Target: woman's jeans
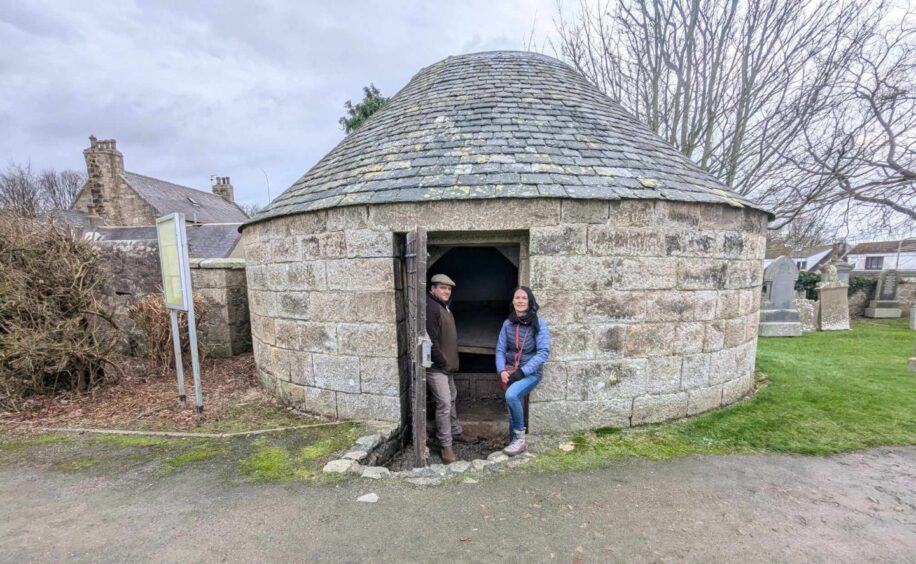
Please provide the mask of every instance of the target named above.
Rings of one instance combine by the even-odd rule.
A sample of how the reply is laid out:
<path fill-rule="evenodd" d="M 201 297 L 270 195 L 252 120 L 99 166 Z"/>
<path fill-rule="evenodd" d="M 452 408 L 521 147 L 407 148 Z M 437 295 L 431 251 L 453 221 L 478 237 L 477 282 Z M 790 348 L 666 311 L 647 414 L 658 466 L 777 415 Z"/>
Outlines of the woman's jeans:
<path fill-rule="evenodd" d="M 524 414 L 522 399 L 526 396 L 540 383 L 541 376 L 526 376 L 526 377 L 510 385 L 505 394 L 505 398 L 509 413 L 509 440 L 514 440 L 514 431 L 525 431 Z"/>

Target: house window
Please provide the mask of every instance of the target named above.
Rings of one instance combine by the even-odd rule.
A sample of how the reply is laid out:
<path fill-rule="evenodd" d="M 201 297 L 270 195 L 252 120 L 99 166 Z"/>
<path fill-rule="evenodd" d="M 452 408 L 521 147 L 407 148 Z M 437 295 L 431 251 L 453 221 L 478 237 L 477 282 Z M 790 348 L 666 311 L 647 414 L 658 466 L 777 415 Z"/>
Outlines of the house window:
<path fill-rule="evenodd" d="M 865 270 L 883 270 L 883 257 L 878 257 L 866 257 L 865 266 Z"/>
<path fill-rule="evenodd" d="M 798 270 L 802 271 L 806 270 L 806 260 L 798 260 L 800 261 L 796 261 L 796 265 L 798 269 Z"/>

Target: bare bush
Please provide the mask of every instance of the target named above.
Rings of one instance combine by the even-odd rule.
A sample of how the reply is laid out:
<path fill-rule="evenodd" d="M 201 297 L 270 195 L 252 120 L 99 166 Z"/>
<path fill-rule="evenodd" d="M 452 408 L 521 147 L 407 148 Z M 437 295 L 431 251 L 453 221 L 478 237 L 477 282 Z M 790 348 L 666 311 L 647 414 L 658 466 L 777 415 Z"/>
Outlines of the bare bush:
<path fill-rule="evenodd" d="M 30 396 L 65 390 L 85 391 L 104 380 L 114 342 L 102 337 L 101 330 L 113 322 L 101 305 L 100 298 L 106 275 L 106 266 L 94 249 L 86 242 L 75 238 L 60 228 L 17 217 L 9 213 L 0 213 L 0 410 L 19 410 Z"/>
<path fill-rule="evenodd" d="M 170 316 L 161 293 L 147 294 L 128 309 L 128 317 L 133 321 L 140 336 L 142 355 L 163 371 L 175 366 Z M 183 359 L 188 359 L 190 354 L 190 344 L 188 332 L 188 321 L 186 312 L 178 312 L 179 329 Z M 194 294 L 194 308 L 198 328 L 206 321 L 206 301 L 200 294 Z M 198 351 L 201 359 L 206 356 L 206 350 L 198 339 Z"/>

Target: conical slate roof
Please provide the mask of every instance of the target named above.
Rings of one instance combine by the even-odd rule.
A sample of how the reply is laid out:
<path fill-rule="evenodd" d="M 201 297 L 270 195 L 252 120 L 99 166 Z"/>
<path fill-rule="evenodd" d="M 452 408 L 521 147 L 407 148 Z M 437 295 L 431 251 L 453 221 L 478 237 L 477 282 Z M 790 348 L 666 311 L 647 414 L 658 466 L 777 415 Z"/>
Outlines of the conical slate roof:
<path fill-rule="evenodd" d="M 347 205 L 444 200 L 551 197 L 598 199 L 658 199 L 722 203 L 758 207 L 735 193 L 658 137 L 568 65 L 545 55 L 527 52 L 487 52 L 450 57 L 421 70 L 382 110 L 351 134 L 252 220 Z"/>

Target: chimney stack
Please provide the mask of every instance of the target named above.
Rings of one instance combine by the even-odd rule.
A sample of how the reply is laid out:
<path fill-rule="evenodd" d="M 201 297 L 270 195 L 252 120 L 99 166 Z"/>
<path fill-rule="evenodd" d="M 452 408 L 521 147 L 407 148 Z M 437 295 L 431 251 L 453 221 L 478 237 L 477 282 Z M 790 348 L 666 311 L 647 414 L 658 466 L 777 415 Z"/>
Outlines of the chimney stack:
<path fill-rule="evenodd" d="M 84 227 L 90 232 L 95 232 L 99 226 L 105 225 L 104 219 L 99 216 L 96 211 L 96 205 L 93 203 L 87 203 L 87 215 Z"/>
<path fill-rule="evenodd" d="M 98 215 L 107 218 L 113 213 L 118 216 L 118 211 L 109 208 L 117 200 L 118 184 L 124 172 L 123 155 L 117 150 L 115 139 L 99 140 L 93 135 L 89 137 L 90 147 L 83 151 L 87 167 L 87 182 L 92 202 Z M 112 218 L 116 225 L 122 218 Z"/>
<path fill-rule="evenodd" d="M 222 197 L 230 202 L 234 202 L 234 189 L 228 176 L 227 177 L 213 176 L 212 192 Z"/>

